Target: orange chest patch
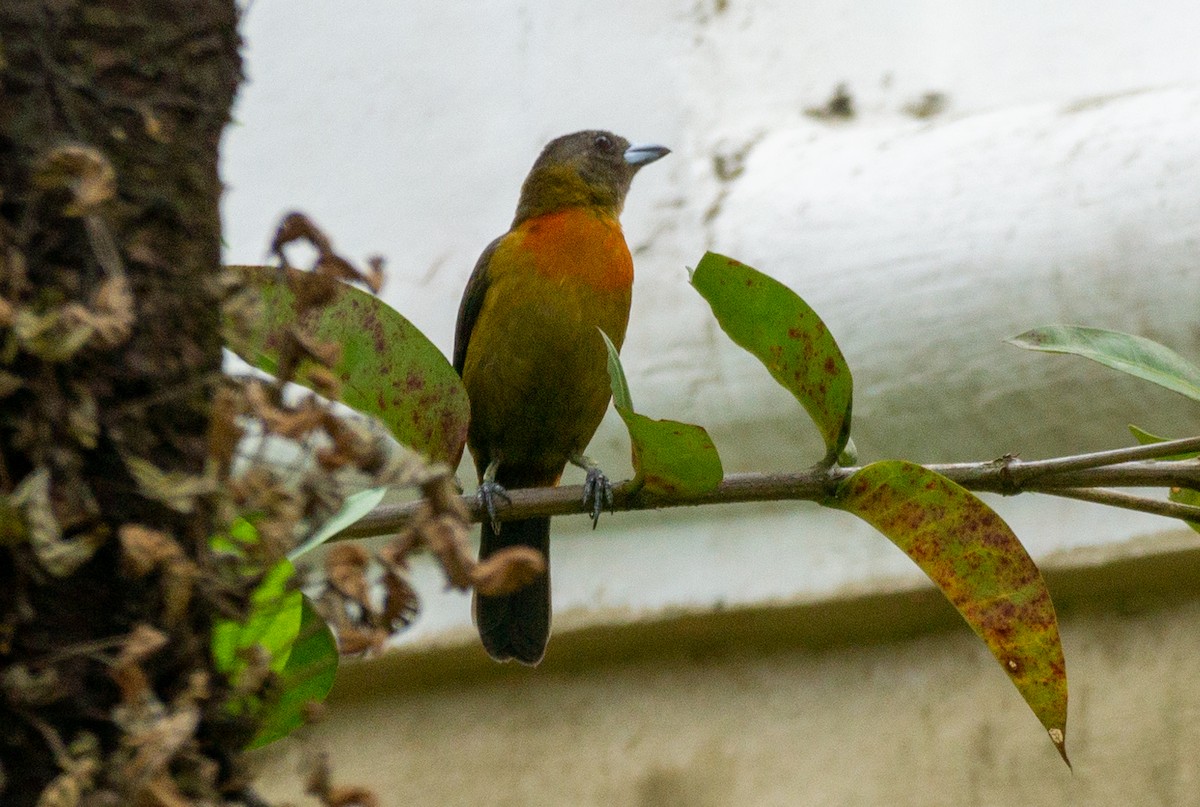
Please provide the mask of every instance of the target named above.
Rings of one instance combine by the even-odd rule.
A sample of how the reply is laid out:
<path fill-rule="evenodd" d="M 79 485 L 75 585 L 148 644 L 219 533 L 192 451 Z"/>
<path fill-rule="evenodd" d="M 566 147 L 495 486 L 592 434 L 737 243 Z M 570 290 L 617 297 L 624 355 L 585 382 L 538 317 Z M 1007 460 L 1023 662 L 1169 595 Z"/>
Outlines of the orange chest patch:
<path fill-rule="evenodd" d="M 619 224 L 616 220 L 582 208 L 574 208 L 541 216 L 523 222 L 513 234 L 518 236 L 516 247 L 536 272 L 550 279 L 574 281 L 602 291 L 628 289 L 634 280 L 632 259 Z"/>

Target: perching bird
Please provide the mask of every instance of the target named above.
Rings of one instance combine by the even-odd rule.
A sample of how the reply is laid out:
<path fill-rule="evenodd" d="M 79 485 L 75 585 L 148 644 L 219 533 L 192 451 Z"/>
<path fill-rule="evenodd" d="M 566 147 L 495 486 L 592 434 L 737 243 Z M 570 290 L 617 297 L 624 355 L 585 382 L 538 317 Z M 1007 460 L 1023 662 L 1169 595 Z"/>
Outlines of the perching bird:
<path fill-rule="evenodd" d="M 545 147 L 525 180 L 512 227 L 484 250 L 467 285 L 458 313 L 453 364 L 463 380 L 472 407 L 468 443 L 480 481 L 480 496 L 491 513 L 506 489 L 556 486 L 568 461 L 588 470 L 585 498 L 592 506 L 594 519 L 610 494 L 607 478 L 582 454 L 603 417 L 611 397 L 606 352 L 599 328 L 619 347 L 623 342 L 630 309 L 633 265 L 618 219 L 633 177 L 640 168 L 670 152 L 658 145 L 633 145 L 611 132 L 591 130 L 558 137 Z M 505 596 L 476 596 L 475 615 L 483 646 L 494 659 L 536 664 L 543 657 L 551 626 L 549 571 L 521 590 Z M 485 519 L 482 528 L 481 559 L 506 546 L 525 545 L 540 550 L 549 562 L 549 518 L 535 518 L 498 524 Z"/>

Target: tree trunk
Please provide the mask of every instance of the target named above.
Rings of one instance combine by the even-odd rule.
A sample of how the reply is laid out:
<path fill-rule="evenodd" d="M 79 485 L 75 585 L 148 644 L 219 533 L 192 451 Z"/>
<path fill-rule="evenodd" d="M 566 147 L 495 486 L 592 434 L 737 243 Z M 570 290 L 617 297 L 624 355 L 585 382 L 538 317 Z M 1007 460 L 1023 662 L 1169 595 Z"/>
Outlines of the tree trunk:
<path fill-rule="evenodd" d="M 230 799 L 243 737 L 217 707 L 220 679 L 211 670 L 207 637 L 219 595 L 188 583 L 164 565 L 138 577 L 128 538 L 163 535 L 197 568 L 204 569 L 214 520 L 204 497 L 171 494 L 203 489 L 210 404 L 221 366 L 218 143 L 241 75 L 234 0 L 3 0 L 0 4 L 0 805 L 35 805 L 46 786 L 84 794 L 63 804 L 171 803 L 176 794 L 196 803 Z M 160 646 L 139 653 L 129 640 L 139 626 L 152 628 Z"/>

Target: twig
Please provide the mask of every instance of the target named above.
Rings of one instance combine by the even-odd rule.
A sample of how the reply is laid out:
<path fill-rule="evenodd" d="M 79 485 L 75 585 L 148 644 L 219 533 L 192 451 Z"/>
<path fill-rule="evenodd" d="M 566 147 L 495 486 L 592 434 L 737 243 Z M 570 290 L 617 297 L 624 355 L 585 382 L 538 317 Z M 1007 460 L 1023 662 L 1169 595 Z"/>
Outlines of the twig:
<path fill-rule="evenodd" d="M 1200 437 L 1146 446 L 1056 459 L 1027 462 L 1009 457 L 983 463 L 959 463 L 926 466 L 968 489 L 1009 495 L 1036 492 L 1083 498 L 1088 489 L 1107 487 L 1183 487 L 1200 489 L 1200 460 L 1122 462 L 1100 468 L 1103 463 L 1150 455 L 1174 454 L 1200 448 Z M 831 495 L 838 484 L 860 468 L 834 468 L 790 473 L 747 473 L 727 476 L 715 490 L 701 495 L 662 499 L 644 497 L 627 481 L 614 488 L 613 512 L 723 503 L 793 500 L 822 501 Z M 558 516 L 585 512 L 581 486 L 509 490 L 511 501 L 498 514 L 501 521 L 542 516 Z M 365 537 L 398 532 L 408 525 L 420 503 L 382 506 L 343 532 L 334 540 Z M 1200 518 L 1200 508 L 1187 509 L 1182 505 L 1116 493 L 1098 502 L 1175 517 Z M 484 516 L 474 496 L 463 496 L 463 503 L 475 522 Z"/>
<path fill-rule="evenodd" d="M 1200 522 L 1200 507 L 1173 502 L 1141 497 L 1119 491 L 1104 489 L 1088 489 L 1067 488 L 1045 491 L 1047 494 L 1164 516 Z"/>

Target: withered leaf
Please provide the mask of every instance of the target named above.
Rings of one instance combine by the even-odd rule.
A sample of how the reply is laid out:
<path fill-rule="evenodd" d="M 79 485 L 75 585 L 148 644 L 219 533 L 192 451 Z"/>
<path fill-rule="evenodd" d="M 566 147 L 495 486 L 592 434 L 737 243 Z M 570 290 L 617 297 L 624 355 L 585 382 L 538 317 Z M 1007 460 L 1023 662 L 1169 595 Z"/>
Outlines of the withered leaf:
<path fill-rule="evenodd" d="M 369 561 L 369 556 L 365 549 L 353 544 L 340 544 L 330 547 L 325 559 L 325 569 L 327 578 L 331 586 L 346 597 L 364 607 L 369 607 L 368 590 L 366 572 Z"/>
<path fill-rule="evenodd" d="M 397 630 L 396 622 L 401 627 L 408 627 L 419 613 L 419 596 L 405 578 L 398 567 L 389 566 L 385 569 L 382 581 L 385 594 L 381 616 L 383 626 L 390 631 Z"/>
<path fill-rule="evenodd" d="M 67 577 L 92 557 L 100 542 L 97 536 L 87 533 L 73 539 L 64 539 L 59 521 L 55 514 L 51 500 L 51 478 L 48 470 L 43 465 L 27 476 L 12 493 L 10 500 L 23 512 L 29 543 L 41 566 L 54 577 Z"/>
<path fill-rule="evenodd" d="M 103 154 L 97 149 L 80 145 L 67 145 L 55 149 L 48 153 L 35 170 L 32 182 L 44 189 L 58 189 L 70 191 L 73 200 L 63 209 L 65 214 L 71 216 L 83 216 L 92 213 L 95 209 L 115 196 L 117 187 L 115 170 Z"/>
<path fill-rule="evenodd" d="M 200 476 L 175 471 L 167 472 L 160 469 L 152 463 L 138 457 L 126 454 L 124 458 L 127 468 L 137 483 L 142 494 L 151 499 L 161 502 L 172 509 L 185 514 L 192 512 L 195 508 L 198 500 L 215 492 L 217 488 L 216 478 L 210 473 Z"/>
<path fill-rule="evenodd" d="M 139 524 L 127 523 L 118 528 L 118 538 L 121 544 L 123 571 L 130 577 L 140 578 L 150 573 L 166 562 L 183 556 L 182 548 L 167 534 Z"/>
<path fill-rule="evenodd" d="M 437 558 L 446 575 L 448 586 L 465 591 L 473 585 L 473 572 L 476 564 L 468 545 L 465 527 L 462 523 L 448 516 L 439 516 L 428 520 L 416 526 L 421 532 L 422 541 Z"/>
<path fill-rule="evenodd" d="M 477 593 L 489 596 L 500 596 L 512 593 L 526 586 L 546 572 L 546 562 L 544 556 L 535 549 L 525 546 L 510 546 L 496 552 L 478 563 L 472 571 L 471 578 Z"/>
<path fill-rule="evenodd" d="M 70 304 L 61 308 L 41 313 L 25 308 L 18 311 L 13 323 L 12 331 L 25 351 L 48 362 L 55 363 L 67 361 L 85 345 L 94 333 L 93 327 L 75 316 L 73 312 L 84 309 L 76 304 Z"/>

